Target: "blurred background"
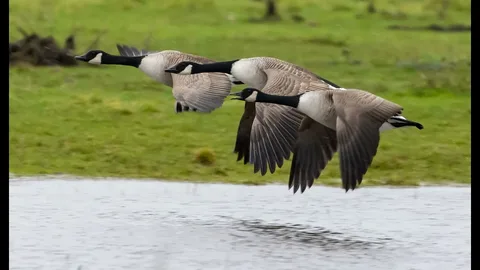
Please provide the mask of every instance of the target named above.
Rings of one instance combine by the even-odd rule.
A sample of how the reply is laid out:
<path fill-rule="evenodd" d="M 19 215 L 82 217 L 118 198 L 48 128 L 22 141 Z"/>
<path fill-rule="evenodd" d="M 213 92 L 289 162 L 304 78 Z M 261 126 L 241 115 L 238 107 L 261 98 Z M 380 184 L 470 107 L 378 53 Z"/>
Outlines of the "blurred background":
<path fill-rule="evenodd" d="M 60 269 L 72 267 L 96 269 L 184 269 L 291 269 L 295 266 L 310 269 L 469 269 L 470 260 L 470 190 L 441 187 L 426 189 L 362 188 L 368 186 L 470 185 L 471 77 L 471 2 L 467 0 L 235 0 L 36 0 L 14 0 L 9 5 L 10 68 L 9 73 L 9 159 L 10 179 L 23 180 L 10 183 L 10 255 L 16 269 L 33 269 L 32 265 Z M 287 189 L 290 160 L 274 173 L 263 176 L 253 173 L 253 167 L 236 161 L 233 151 L 238 124 L 243 111 L 244 103 L 226 100 L 222 107 L 209 114 L 189 113 L 175 114 L 171 89 L 154 81 L 137 69 L 123 66 L 97 66 L 76 62 L 73 57 L 94 48 L 117 55 L 116 43 L 153 51 L 176 50 L 222 61 L 259 56 L 275 57 L 302 66 L 342 87 L 369 91 L 402 105 L 407 118 L 424 124 L 424 130 L 410 128 L 383 132 L 378 152 L 359 189 L 347 194 L 340 188 L 338 157 L 334 157 L 312 188 L 303 194 L 294 196 Z M 282 186 L 227 186 L 223 185 L 130 181 L 124 179 L 156 179 L 195 182 L 220 182 L 255 185 L 280 182 Z M 74 179 L 81 177 L 95 180 L 59 182 L 45 180 Z M 104 182 L 92 177 L 113 177 Z M 307 254 L 308 260 L 294 260 Z M 244 86 L 237 86 L 231 91 L 240 91 Z"/>
<path fill-rule="evenodd" d="M 174 100 L 170 88 L 156 83 L 140 71 L 124 66 L 96 66 L 75 62 L 70 55 L 83 53 L 92 48 L 118 55 L 115 44 L 119 43 L 155 51 L 162 50 L 176 50 L 204 56 L 218 61 L 257 56 L 272 56 L 300 65 L 343 87 L 364 89 L 403 105 L 405 117 L 423 123 L 425 130 L 397 130 L 382 136 L 380 149 L 366 183 L 414 184 L 423 181 L 470 181 L 470 1 L 464 0 L 379 0 L 373 1 L 347 0 L 325 1 L 302 0 L 254 1 L 125 0 L 35 1 L 18 0 L 10 4 L 10 170 L 19 173 L 68 173 L 84 175 L 141 177 L 251 183 L 285 180 L 289 170 L 289 163 L 276 174 L 262 177 L 252 173 L 253 168 L 236 163 L 232 153 L 238 124 L 244 105 L 229 100 L 219 109 L 208 115 L 190 113 L 179 115 L 173 113 Z M 333 177 L 333 183 L 338 185 L 338 164 L 336 156 L 324 174 L 326 183 Z M 235 92 L 244 86 L 237 86 Z"/>

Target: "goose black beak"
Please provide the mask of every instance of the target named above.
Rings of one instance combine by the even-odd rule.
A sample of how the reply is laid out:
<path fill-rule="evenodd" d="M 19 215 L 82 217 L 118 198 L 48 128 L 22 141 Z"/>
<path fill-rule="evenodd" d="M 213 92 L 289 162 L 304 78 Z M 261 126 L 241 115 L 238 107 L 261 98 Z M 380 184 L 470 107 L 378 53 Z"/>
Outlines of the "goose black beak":
<path fill-rule="evenodd" d="M 242 91 L 238 92 L 229 94 L 229 96 L 236 96 L 233 98 L 230 99 L 232 100 L 242 100 L 241 95 L 242 95 Z"/>
<path fill-rule="evenodd" d="M 85 61 L 86 63 L 87 59 L 85 55 L 79 55 L 81 56 L 76 56 L 74 57 L 76 60 Z"/>
<path fill-rule="evenodd" d="M 167 69 L 163 70 L 168 73 L 176 73 L 176 69 L 172 68 Z"/>

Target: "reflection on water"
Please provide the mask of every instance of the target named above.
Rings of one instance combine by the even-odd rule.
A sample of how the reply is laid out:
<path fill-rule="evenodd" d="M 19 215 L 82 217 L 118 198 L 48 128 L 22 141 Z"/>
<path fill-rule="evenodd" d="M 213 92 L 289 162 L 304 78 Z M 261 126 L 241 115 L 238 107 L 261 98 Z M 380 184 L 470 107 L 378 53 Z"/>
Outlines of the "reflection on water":
<path fill-rule="evenodd" d="M 470 188 L 439 187 L 399 189 L 381 188 L 363 188 L 347 193 L 340 189 L 315 186 L 303 194 L 292 195 L 284 185 L 252 186 L 178 183 L 154 181 L 92 180 L 69 181 L 10 177 L 10 269 L 240 269 L 361 269 L 471 269 Z"/>
<path fill-rule="evenodd" d="M 331 231 L 325 228 L 307 226 L 300 224 L 287 224 L 283 225 L 273 224 L 266 224 L 261 220 L 247 220 L 234 223 L 239 231 L 244 231 L 255 234 L 259 237 L 266 237 L 280 241 L 307 245 L 308 244 L 320 247 L 325 250 L 331 250 L 335 249 L 339 250 L 352 249 L 358 249 L 381 248 L 384 241 L 389 239 L 374 239 L 366 240 L 354 239 L 343 236 L 342 233 Z"/>

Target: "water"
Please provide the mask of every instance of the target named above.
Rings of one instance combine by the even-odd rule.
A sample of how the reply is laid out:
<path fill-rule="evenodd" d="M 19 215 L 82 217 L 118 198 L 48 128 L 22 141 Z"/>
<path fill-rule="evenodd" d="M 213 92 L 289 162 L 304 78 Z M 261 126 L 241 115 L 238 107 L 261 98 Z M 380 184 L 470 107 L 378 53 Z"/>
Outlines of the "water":
<path fill-rule="evenodd" d="M 9 241 L 10 269 L 83 269 L 156 269 L 253 269 L 352 270 L 391 269 L 408 270 L 471 269 L 471 187 L 431 187 L 402 189 L 388 188 L 363 188 L 347 193 L 338 188 L 316 186 L 302 194 L 292 195 L 284 185 L 260 186 L 246 186 L 160 182 L 155 181 L 93 180 L 63 181 L 28 178 L 10 179 L 10 232 Z"/>

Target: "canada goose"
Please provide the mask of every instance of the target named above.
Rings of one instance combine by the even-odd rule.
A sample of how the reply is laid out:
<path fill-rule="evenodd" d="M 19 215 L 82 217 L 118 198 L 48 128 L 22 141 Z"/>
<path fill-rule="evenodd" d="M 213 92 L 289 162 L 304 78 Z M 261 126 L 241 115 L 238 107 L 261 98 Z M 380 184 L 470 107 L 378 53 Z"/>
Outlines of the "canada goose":
<path fill-rule="evenodd" d="M 260 171 L 261 175 L 265 175 L 268 167 L 271 173 L 275 171 L 276 165 L 280 168 L 285 160 L 289 159 L 297 135 L 297 131 L 304 115 L 295 109 L 275 104 L 256 103 L 246 103 L 238 128 L 234 152 L 238 154 L 237 161 L 244 159 L 244 164 L 251 163 L 254 167 L 254 173 Z M 188 61 L 181 62 L 164 71 L 182 75 L 210 72 L 221 72 L 230 74 L 249 86 L 261 89 L 271 89 L 269 93 L 287 95 L 292 91 L 296 93 L 300 85 L 307 85 L 311 82 L 321 82 L 327 87 L 336 87 L 338 86 L 322 78 L 299 66 L 275 58 L 265 57 L 255 57 L 209 64 L 199 64 Z M 314 137 L 315 133 L 306 135 Z"/>
<path fill-rule="evenodd" d="M 175 74 L 165 73 L 164 69 L 171 65 L 187 60 L 197 63 L 213 63 L 214 61 L 203 57 L 172 50 L 167 50 L 156 52 L 140 51 L 136 48 L 123 45 L 117 45 L 120 56 L 109 54 L 101 50 L 91 50 L 80 56 L 74 58 L 92 64 L 107 64 L 133 66 L 141 70 L 150 77 L 158 82 L 171 87 L 173 95 L 176 100 L 175 105 L 175 112 L 189 111 L 210 112 L 220 107 L 230 92 L 232 85 L 242 83 L 234 79 L 232 75 L 223 73 L 198 74 L 190 76 L 179 76 Z"/>
<path fill-rule="evenodd" d="M 315 151 L 310 145 L 302 143 L 312 138 L 318 138 L 318 141 L 327 140 L 329 136 L 335 136 L 334 132 L 330 134 L 321 124 L 317 124 L 313 127 L 297 134 L 298 129 L 305 115 L 292 108 L 271 104 L 262 103 L 256 104 L 247 102 L 239 124 L 234 152 L 238 154 L 237 161 L 244 158 L 244 165 L 248 162 L 253 163 L 255 172 L 261 171 L 262 176 L 267 172 L 267 163 L 272 174 L 275 170 L 275 162 L 280 168 L 283 164 L 283 159 L 289 159 L 290 153 L 294 147 L 300 152 L 304 151 L 308 152 Z M 184 75 L 208 72 L 221 72 L 231 74 L 237 79 L 254 88 L 259 89 L 266 93 L 281 95 L 293 95 L 305 92 L 311 84 L 324 85 L 318 90 L 337 89 L 343 89 L 337 85 L 301 67 L 279 59 L 268 57 L 253 57 L 229 61 L 204 64 L 193 63 L 189 61 L 181 62 L 169 68 L 166 72 Z M 413 124 L 400 115 L 389 119 L 380 127 L 381 131 Z M 316 151 L 321 151 L 322 143 Z"/>
<path fill-rule="evenodd" d="M 248 103 L 257 102 L 278 104 L 295 108 L 306 115 L 299 130 L 299 134 L 315 126 L 322 127 L 331 135 L 328 140 L 321 140 L 311 137 L 303 143 L 314 149 L 316 145 L 321 144 L 320 151 L 300 152 L 294 152 L 289 181 L 289 188 L 293 187 L 294 194 L 300 187 L 303 194 L 307 186 L 311 187 L 314 180 L 319 177 L 321 172 L 338 148 L 340 160 L 340 169 L 343 187 L 346 191 L 353 190 L 362 182 L 363 176 L 367 171 L 377 151 L 380 138 L 380 127 L 391 117 L 400 115 L 403 109 L 401 106 L 370 93 L 362 90 L 350 89 L 343 91 L 338 90 L 310 91 L 291 96 L 270 95 L 254 88 L 245 88 L 242 92 L 230 94 L 236 96 L 236 100 L 242 100 Z M 419 129 L 424 129 L 420 123 L 410 122 Z M 296 168 L 298 164 L 303 164 L 303 168 Z"/>

